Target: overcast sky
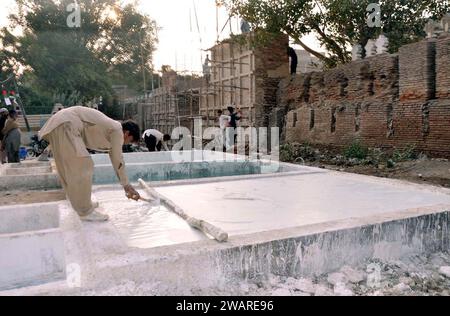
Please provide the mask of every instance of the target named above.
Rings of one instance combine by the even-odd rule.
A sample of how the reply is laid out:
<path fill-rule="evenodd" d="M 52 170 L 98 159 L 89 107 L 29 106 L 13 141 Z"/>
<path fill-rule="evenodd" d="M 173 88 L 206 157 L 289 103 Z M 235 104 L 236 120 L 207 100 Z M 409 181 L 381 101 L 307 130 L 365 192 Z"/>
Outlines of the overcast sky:
<path fill-rule="evenodd" d="M 207 54 L 201 50 L 207 49 L 214 45 L 216 38 L 216 11 L 215 0 L 139 0 L 139 7 L 141 12 L 149 14 L 157 23 L 160 28 L 158 49 L 154 57 L 154 63 L 155 69 L 160 69 L 162 65 L 170 65 L 180 71 L 185 70 L 201 71 L 201 61 Z M 0 26 L 5 25 L 9 11 L 14 9 L 15 5 L 15 0 L 1 0 L 2 6 L 2 10 L 0 10 Z M 228 19 L 227 11 L 222 7 L 219 11 L 219 32 L 221 31 Z M 221 39 L 228 37 L 230 33 L 230 27 L 228 24 L 220 35 Z M 238 19 L 233 19 L 231 24 L 234 33 L 239 31 Z M 313 38 L 307 38 L 306 41 L 314 45 L 315 42 Z M 198 22 L 198 28 L 195 16 L 195 12 L 197 12 Z M 131 2 L 134 0 L 124 0 L 124 2 Z M 3 10 L 5 8 L 10 10 Z"/>

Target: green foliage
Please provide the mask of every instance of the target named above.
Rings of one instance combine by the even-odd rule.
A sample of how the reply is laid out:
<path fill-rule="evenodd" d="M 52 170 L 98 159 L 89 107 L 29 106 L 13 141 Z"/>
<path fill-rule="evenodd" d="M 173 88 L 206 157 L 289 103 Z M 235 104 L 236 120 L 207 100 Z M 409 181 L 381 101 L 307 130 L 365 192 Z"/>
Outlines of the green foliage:
<path fill-rule="evenodd" d="M 365 146 L 360 143 L 361 142 L 355 141 L 357 142 L 354 142 L 344 150 L 344 156 L 348 159 L 358 159 L 362 160 L 367 158 L 369 154 L 369 149 Z"/>
<path fill-rule="evenodd" d="M 397 149 L 395 149 L 392 156 L 392 160 L 395 162 L 401 162 L 406 161 L 413 160 L 418 158 L 416 146 L 414 145 L 409 145 L 405 148 Z"/>
<path fill-rule="evenodd" d="M 293 162 L 295 159 L 295 151 L 293 146 L 291 145 L 293 144 L 285 144 L 280 146 L 280 160 L 283 162 Z"/>
<path fill-rule="evenodd" d="M 449 0 L 221 0 L 232 15 L 239 15 L 249 22 L 256 34 L 267 33 L 286 33 L 298 44 L 315 56 L 322 60 L 326 66 L 333 67 L 351 60 L 350 47 L 357 43 L 364 47 L 370 39 L 376 38 L 380 33 L 384 33 L 390 40 L 389 52 L 393 53 L 397 51 L 400 46 L 415 41 L 425 36 L 424 27 L 428 19 L 440 19 L 449 9 Z M 367 23 L 367 6 L 371 3 L 379 3 L 381 7 L 381 14 L 382 28 L 370 28 Z M 328 51 L 329 55 L 323 54 L 312 49 L 301 40 L 304 36 L 312 33 L 316 36 L 323 48 Z"/>
<path fill-rule="evenodd" d="M 4 47 L 0 60 L 1 77 L 8 73 L 26 70 L 20 84 L 28 87 L 22 95 L 33 103 L 36 102 L 36 94 L 51 99 L 55 96 L 60 100 L 62 95 L 69 104 L 62 103 L 66 106 L 78 102 L 85 102 L 97 97 L 109 98 L 113 96 L 112 84 L 126 84 L 131 89 L 143 91 L 142 76 L 145 71 L 150 86 L 151 79 L 152 57 L 157 40 L 157 27 L 153 20 L 137 11 L 135 4 L 121 6 L 119 0 L 78 0 L 82 14 L 81 28 L 71 28 L 67 26 L 67 5 L 74 0 L 16 0 L 19 10 L 11 15 L 9 28 L 0 29 L 0 47 Z M 10 31 L 19 27 L 24 31 L 17 37 Z"/>
<path fill-rule="evenodd" d="M 316 160 L 316 154 L 315 150 L 311 145 L 306 143 L 304 144 L 293 143 L 293 144 L 288 143 L 280 146 L 280 160 L 284 162 L 292 162 L 294 163 L 308 161 L 312 161 Z"/>
<path fill-rule="evenodd" d="M 81 93 L 78 91 L 73 91 L 70 93 L 66 93 L 68 94 L 63 93 L 59 94 L 55 94 L 53 97 L 53 104 L 58 103 L 62 104 L 66 107 L 72 107 L 70 106 L 80 105 L 82 100 Z"/>
<path fill-rule="evenodd" d="M 122 119 L 123 117 L 123 106 L 119 105 L 119 104 L 116 99 L 114 99 L 111 104 L 106 104 L 105 106 L 104 113 L 111 118 L 116 119 Z"/>

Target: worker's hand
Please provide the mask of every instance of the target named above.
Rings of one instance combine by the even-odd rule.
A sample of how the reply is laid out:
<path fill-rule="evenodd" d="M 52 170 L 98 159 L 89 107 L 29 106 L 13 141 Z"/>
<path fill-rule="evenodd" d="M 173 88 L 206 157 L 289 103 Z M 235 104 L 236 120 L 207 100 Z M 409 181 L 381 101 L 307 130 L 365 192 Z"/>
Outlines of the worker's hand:
<path fill-rule="evenodd" d="M 140 194 L 130 185 L 126 185 L 124 188 L 127 198 L 130 199 L 137 201 L 141 200 L 140 199 Z"/>

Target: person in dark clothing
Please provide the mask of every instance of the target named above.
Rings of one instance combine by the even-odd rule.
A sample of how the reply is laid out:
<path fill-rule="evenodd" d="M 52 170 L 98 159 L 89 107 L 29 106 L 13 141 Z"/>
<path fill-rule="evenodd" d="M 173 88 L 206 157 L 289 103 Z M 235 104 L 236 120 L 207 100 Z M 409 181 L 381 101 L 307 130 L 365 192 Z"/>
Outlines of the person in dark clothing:
<path fill-rule="evenodd" d="M 236 112 L 234 111 L 236 110 L 232 107 L 228 107 L 228 110 L 230 114 L 230 124 L 229 122 L 230 127 L 234 128 L 235 130 L 237 127 L 237 122 L 241 120 L 242 116 L 240 111 Z"/>
<path fill-rule="evenodd" d="M 233 138 L 234 141 L 234 144 L 236 144 L 237 140 L 237 135 L 236 130 L 238 126 L 237 127 L 237 122 L 241 120 L 242 118 L 241 111 L 235 112 L 235 109 L 232 107 L 228 107 L 228 110 L 230 114 L 230 117 L 229 128 L 227 129 L 229 132 L 230 133 L 228 138 L 227 138 L 230 142 Z M 227 146 L 228 148 L 230 147 L 228 146 Z M 232 144 L 227 144 L 230 145 Z"/>
<path fill-rule="evenodd" d="M 9 112 L 6 108 L 2 108 L 1 110 L 0 108 L 0 132 L 3 129 L 6 123 L 6 121 L 8 118 Z M 0 140 L 1 138 L 2 137 L 0 133 Z"/>
<path fill-rule="evenodd" d="M 296 74 L 297 70 L 298 62 L 298 58 L 297 54 L 293 48 L 292 47 L 288 47 L 288 55 L 291 59 L 291 63 L 290 70 L 291 75 L 294 74 Z"/>
<path fill-rule="evenodd" d="M 2 131 L 4 138 L 3 143 L 2 141 L 2 146 L 5 150 L 7 154 L 8 159 L 8 163 L 20 163 L 20 157 L 19 153 L 21 141 L 21 135 L 19 126 L 17 122 L 18 114 L 15 110 L 9 110 L 9 117 Z"/>
<path fill-rule="evenodd" d="M 165 135 L 157 130 L 153 129 L 148 129 L 150 130 L 145 131 L 143 135 L 143 138 L 150 153 L 151 152 L 161 151 L 163 146 L 166 151 L 170 151 L 167 145 L 167 142 L 171 140 L 171 136 L 167 134 Z"/>
<path fill-rule="evenodd" d="M 5 126 L 6 122 L 8 118 L 9 112 L 6 108 L 2 108 L 1 110 L 0 108 L 0 163 L 6 163 L 6 154 L 4 150 L 2 150 L 3 146 L 4 136 L 2 133 L 2 131 Z"/>

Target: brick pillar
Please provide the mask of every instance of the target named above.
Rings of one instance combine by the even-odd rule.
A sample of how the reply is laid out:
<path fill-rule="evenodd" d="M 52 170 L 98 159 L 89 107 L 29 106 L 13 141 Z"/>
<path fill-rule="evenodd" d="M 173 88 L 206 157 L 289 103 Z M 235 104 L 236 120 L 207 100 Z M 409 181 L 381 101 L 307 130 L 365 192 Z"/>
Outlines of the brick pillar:
<path fill-rule="evenodd" d="M 436 90 L 436 97 L 444 99 L 450 99 L 450 36 L 447 36 L 438 40 L 436 44 L 436 71 L 437 75 L 436 82 L 437 83 Z"/>
<path fill-rule="evenodd" d="M 436 90 L 436 71 L 435 66 L 436 44 L 434 40 L 427 40 L 407 45 L 400 48 L 399 53 L 400 90 L 400 102 L 419 101 L 427 101 L 435 98 Z"/>

